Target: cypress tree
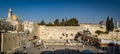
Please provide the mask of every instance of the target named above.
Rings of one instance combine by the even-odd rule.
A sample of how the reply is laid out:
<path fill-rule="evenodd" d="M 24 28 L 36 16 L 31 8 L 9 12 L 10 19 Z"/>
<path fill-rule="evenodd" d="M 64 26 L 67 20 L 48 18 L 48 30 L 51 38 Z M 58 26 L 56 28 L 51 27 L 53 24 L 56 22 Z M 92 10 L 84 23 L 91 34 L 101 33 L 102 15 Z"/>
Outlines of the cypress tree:
<path fill-rule="evenodd" d="M 46 24 L 43 19 L 40 24 L 41 25 L 46 25 Z"/>
<path fill-rule="evenodd" d="M 106 23 L 106 30 L 109 31 L 113 31 L 114 29 L 114 24 L 112 16 L 110 21 L 109 17 L 108 15 Z"/>
<path fill-rule="evenodd" d="M 110 23 L 110 20 L 108 15 L 106 22 L 106 30 L 109 31 L 110 27 L 109 28 Z"/>
<path fill-rule="evenodd" d="M 54 24 L 55 26 L 59 26 L 60 22 L 59 24 L 59 19 L 55 19 Z"/>
<path fill-rule="evenodd" d="M 111 16 L 110 27 L 110 31 L 113 31 L 114 29 L 114 25 L 113 18 Z"/>
<path fill-rule="evenodd" d="M 65 21 L 63 17 L 61 24 L 63 25 L 61 26 L 65 26 Z"/>

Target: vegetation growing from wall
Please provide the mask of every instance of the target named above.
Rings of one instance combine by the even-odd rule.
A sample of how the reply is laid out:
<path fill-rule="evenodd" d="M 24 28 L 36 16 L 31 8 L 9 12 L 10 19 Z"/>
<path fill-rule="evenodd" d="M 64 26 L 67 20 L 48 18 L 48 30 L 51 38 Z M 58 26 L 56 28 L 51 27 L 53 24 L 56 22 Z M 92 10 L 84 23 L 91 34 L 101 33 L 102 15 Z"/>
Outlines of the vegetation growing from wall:
<path fill-rule="evenodd" d="M 108 34 L 110 32 L 106 31 L 105 32 L 98 30 L 96 30 L 95 33 L 99 35 L 102 34 Z"/>

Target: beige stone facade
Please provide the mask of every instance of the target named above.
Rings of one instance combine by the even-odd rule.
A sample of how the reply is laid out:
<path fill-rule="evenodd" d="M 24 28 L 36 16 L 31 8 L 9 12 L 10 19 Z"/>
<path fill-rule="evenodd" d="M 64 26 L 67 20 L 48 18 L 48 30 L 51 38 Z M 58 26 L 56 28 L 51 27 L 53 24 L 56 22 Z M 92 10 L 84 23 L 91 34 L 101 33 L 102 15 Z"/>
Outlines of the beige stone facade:
<path fill-rule="evenodd" d="M 1 41 L 0 39 L 1 43 L 1 52 L 7 52 L 5 53 L 13 51 L 21 46 L 23 46 L 23 44 L 26 40 L 28 42 L 33 39 L 33 34 L 26 35 L 21 33 L 17 34 L 18 33 L 1 33 L 0 35 L 1 39 L 0 37 Z"/>
<path fill-rule="evenodd" d="M 101 34 L 97 37 L 101 39 L 102 39 L 115 40 L 115 39 L 120 40 L 120 32 L 109 32 L 109 34 Z"/>
<path fill-rule="evenodd" d="M 85 29 L 83 27 L 77 26 L 40 26 L 39 29 L 39 35 L 40 39 L 74 39 L 75 34 L 80 31 L 83 31 L 80 29 Z"/>
<path fill-rule="evenodd" d="M 107 29 L 103 28 L 99 28 L 101 27 L 97 24 L 93 25 L 95 24 L 83 24 L 79 26 L 39 26 L 39 38 L 44 40 L 47 39 L 56 39 L 60 40 L 69 39 L 74 39 L 75 35 L 79 32 L 84 30 L 88 30 L 87 29 L 91 32 L 91 35 L 95 35 L 95 31 L 98 30 L 104 31 Z"/>
<path fill-rule="evenodd" d="M 29 31 L 29 33 L 32 33 L 34 28 L 34 22 L 25 21 L 22 23 L 24 27 L 24 31 L 27 32 L 25 31 Z"/>
<path fill-rule="evenodd" d="M 8 17 L 5 21 L 9 22 L 12 26 L 12 30 L 5 32 L 0 32 L 0 45 L 1 49 L 0 47 L 0 52 L 8 52 L 13 51 L 18 48 L 23 46 L 25 42 L 27 45 L 30 41 L 34 39 L 33 36 L 38 33 L 32 33 L 35 32 L 39 29 L 35 29 L 34 30 L 34 26 L 37 28 L 37 25 L 32 22 L 27 22 L 29 21 L 25 22 L 21 22 L 20 23 L 19 18 L 15 13 L 13 16 L 12 11 L 12 9 L 10 8 L 8 12 Z M 27 34 L 25 31 L 25 30 L 29 30 L 30 33 Z"/>

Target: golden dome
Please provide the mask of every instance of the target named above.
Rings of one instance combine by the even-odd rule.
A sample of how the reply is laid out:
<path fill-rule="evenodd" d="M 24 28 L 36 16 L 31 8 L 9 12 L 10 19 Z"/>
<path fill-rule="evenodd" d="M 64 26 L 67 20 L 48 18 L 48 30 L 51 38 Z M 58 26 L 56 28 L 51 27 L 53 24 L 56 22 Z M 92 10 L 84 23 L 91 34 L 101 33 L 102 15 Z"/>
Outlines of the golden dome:
<path fill-rule="evenodd" d="M 18 20 L 18 17 L 15 13 L 13 16 L 12 14 L 12 19 Z"/>

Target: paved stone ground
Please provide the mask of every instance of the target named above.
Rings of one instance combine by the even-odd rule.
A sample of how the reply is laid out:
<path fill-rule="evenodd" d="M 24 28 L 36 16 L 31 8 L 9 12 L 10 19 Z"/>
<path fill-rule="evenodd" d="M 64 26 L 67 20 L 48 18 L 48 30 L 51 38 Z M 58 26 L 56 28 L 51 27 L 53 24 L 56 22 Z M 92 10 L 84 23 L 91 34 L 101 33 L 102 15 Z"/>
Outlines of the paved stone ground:
<path fill-rule="evenodd" d="M 55 46 L 51 45 L 53 46 L 47 46 L 46 49 L 44 45 L 42 45 L 38 47 L 33 47 L 32 45 L 31 47 L 24 49 L 22 48 L 18 49 L 22 52 L 27 51 L 28 53 L 29 54 L 39 54 L 44 51 L 52 51 L 59 50 L 64 49 L 62 50 L 66 49 L 70 49 L 82 51 L 85 50 L 90 50 L 94 52 L 105 52 L 99 49 L 97 49 L 91 46 L 84 46 L 84 48 L 81 46 L 57 46 L 53 45 Z"/>

